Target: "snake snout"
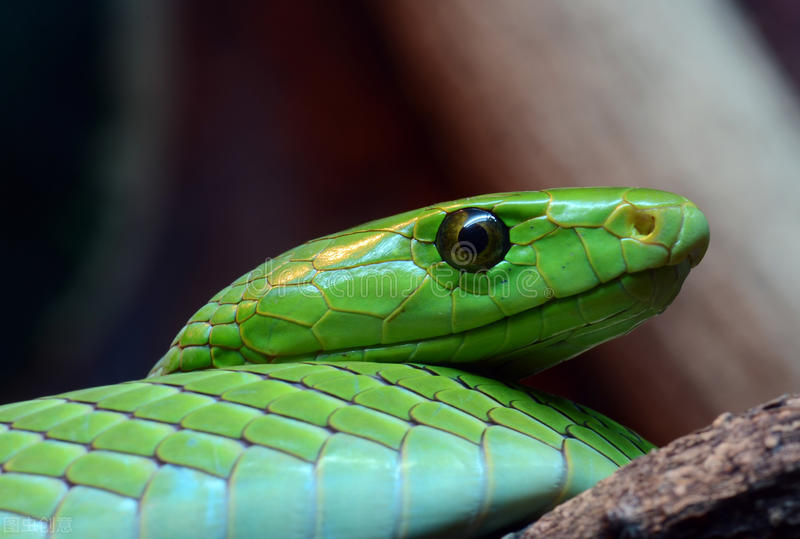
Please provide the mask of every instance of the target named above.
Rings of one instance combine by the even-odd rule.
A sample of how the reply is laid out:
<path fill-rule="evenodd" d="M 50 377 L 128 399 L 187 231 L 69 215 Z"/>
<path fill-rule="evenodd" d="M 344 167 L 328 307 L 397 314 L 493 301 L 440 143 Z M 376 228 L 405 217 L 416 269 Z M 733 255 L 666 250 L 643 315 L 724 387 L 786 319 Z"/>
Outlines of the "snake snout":
<path fill-rule="evenodd" d="M 681 229 L 677 239 L 672 247 L 669 265 L 675 265 L 687 259 L 692 267 L 700 263 L 706 252 L 709 242 L 709 226 L 706 217 L 693 203 L 689 202 L 683 206 L 683 219 Z"/>

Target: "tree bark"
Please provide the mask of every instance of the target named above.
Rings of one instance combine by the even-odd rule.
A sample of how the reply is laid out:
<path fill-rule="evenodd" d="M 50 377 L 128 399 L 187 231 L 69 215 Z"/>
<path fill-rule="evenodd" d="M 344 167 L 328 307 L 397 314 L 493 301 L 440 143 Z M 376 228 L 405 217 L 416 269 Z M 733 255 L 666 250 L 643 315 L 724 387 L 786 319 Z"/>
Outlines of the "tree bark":
<path fill-rule="evenodd" d="M 740 415 L 722 414 L 710 426 L 676 440 L 664 447 L 634 461 L 594 487 L 553 510 L 524 530 L 505 537 L 514 539 L 549 538 L 653 537 L 658 538 L 709 537 L 800 537 L 800 394 L 784 396 L 754 408 Z"/>

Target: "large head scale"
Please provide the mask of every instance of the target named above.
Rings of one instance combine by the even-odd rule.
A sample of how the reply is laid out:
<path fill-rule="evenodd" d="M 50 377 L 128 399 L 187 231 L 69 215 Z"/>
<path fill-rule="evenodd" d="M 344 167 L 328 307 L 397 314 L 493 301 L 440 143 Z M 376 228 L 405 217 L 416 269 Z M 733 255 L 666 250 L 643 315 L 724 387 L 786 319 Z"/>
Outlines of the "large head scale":
<path fill-rule="evenodd" d="M 536 372 L 628 331 L 664 309 L 676 295 L 690 268 L 700 261 L 708 245 L 708 224 L 699 209 L 686 198 L 660 191 L 631 188 L 582 188 L 486 195 L 436 205 L 382 219 L 306 243 L 264 263 L 218 293 L 190 319 L 150 374 L 239 364 L 324 359 L 337 359 L 488 366 L 514 378 Z"/>

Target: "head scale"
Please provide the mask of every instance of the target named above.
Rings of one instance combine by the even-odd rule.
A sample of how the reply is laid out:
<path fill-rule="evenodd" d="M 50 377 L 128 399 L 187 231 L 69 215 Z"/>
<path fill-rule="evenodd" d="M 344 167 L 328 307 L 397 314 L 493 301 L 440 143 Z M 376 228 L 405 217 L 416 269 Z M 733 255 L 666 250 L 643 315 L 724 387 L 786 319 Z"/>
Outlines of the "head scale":
<path fill-rule="evenodd" d="M 632 188 L 579 188 L 486 195 L 439 204 L 375 221 L 304 244 L 262 264 L 219 292 L 189 320 L 150 375 L 239 364 L 315 360 L 352 360 L 470 365 L 515 377 L 532 374 L 630 330 L 661 311 L 672 301 L 691 267 L 699 263 L 708 245 L 708 225 L 702 213 L 687 199 L 666 192 Z"/>

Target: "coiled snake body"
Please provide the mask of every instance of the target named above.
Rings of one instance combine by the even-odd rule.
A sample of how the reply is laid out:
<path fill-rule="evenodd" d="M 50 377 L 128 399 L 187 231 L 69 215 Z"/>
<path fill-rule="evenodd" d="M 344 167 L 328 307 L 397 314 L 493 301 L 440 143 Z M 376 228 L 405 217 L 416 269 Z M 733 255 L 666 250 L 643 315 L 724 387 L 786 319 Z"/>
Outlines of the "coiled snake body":
<path fill-rule="evenodd" d="M 708 227 L 704 216 L 689 200 L 666 192 L 629 188 L 584 188 L 486 195 L 439 204 L 373 222 L 303 244 L 252 270 L 218 293 L 193 315 L 146 379 L 0 406 L 0 523 L 6 535 L 94 537 L 350 537 L 480 535 L 532 519 L 654 447 L 627 428 L 578 404 L 514 384 L 514 380 L 554 365 L 597 344 L 625 333 L 667 307 L 708 245 Z"/>

